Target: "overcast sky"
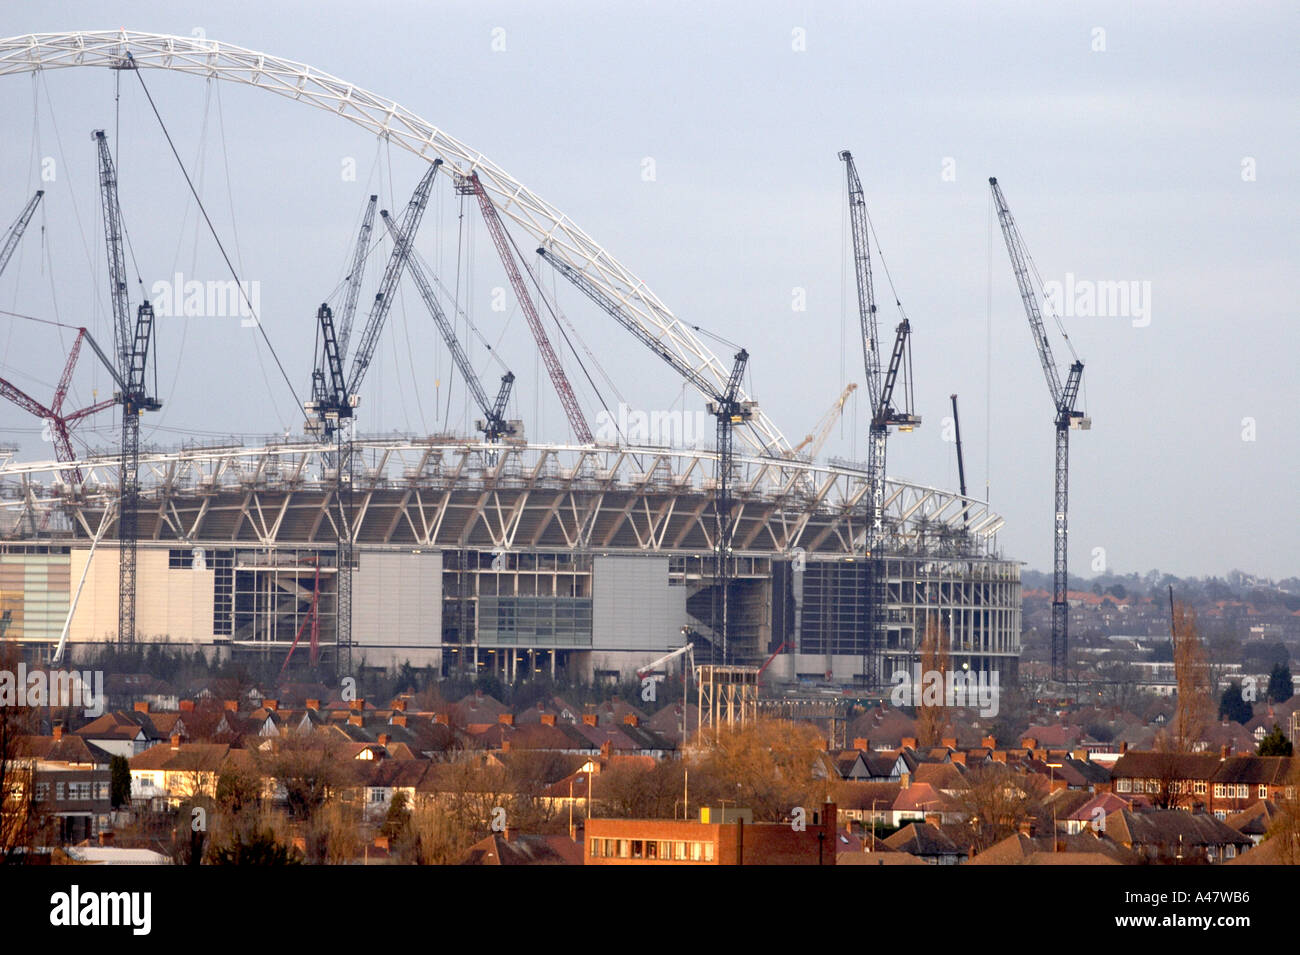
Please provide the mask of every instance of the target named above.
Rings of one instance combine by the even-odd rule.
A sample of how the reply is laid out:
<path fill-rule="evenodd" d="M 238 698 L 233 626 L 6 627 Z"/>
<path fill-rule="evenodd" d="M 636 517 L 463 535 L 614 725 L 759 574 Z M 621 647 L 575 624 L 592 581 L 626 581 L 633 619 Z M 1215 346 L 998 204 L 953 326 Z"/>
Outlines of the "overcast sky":
<path fill-rule="evenodd" d="M 943 423 L 958 392 L 969 487 L 1008 519 L 1000 540 L 1005 555 L 1051 569 L 1053 410 L 989 197 L 988 176 L 997 176 L 1043 278 L 1080 296 L 1095 282 L 1135 283 L 1127 314 L 1111 316 L 1074 297 L 1062 323 L 1086 368 L 1084 397 L 1093 430 L 1072 434 L 1070 570 L 1222 574 L 1233 568 L 1276 577 L 1300 574 L 1294 493 L 1300 462 L 1296 377 L 1297 13 L 1294 4 L 878 4 L 103 3 L 10 6 L 3 34 L 116 28 L 207 37 L 307 63 L 402 104 L 484 154 L 558 208 L 640 277 L 678 316 L 752 352 L 749 390 L 793 444 L 815 425 L 848 381 L 863 383 L 840 148 L 853 149 L 885 260 L 913 327 L 916 402 L 924 426 L 890 440 L 889 475 L 955 489 L 957 459 Z M 399 210 L 426 166 L 341 119 L 260 91 L 152 70 L 143 75 L 242 277 L 256 283 L 263 325 L 301 400 L 309 384 L 316 304 L 335 295 L 368 193 Z M 134 77 L 101 70 L 68 70 L 0 80 L 1 221 L 9 223 L 35 188 L 47 189 L 43 210 L 0 282 L 0 309 L 90 327 L 111 342 L 92 128 L 105 127 L 117 146 L 124 216 L 146 291 L 177 274 L 204 281 L 228 277 Z M 301 418 L 262 338 L 237 317 L 159 317 L 161 413 L 145 418 L 147 442 L 299 429 Z M 510 295 L 505 312 L 492 311 L 493 289 L 507 284 L 481 224 L 459 225 L 459 199 L 443 181 L 430 205 L 418 247 L 449 287 L 459 278 L 462 306 L 519 379 L 512 409 L 535 440 L 569 440 L 569 430 Z M 474 415 L 412 287 L 403 287 L 362 398 L 362 431 L 468 429 Z M 566 287 L 558 299 L 600 364 L 588 367 L 606 401 L 647 409 L 701 408 L 664 367 Z M 72 333 L 0 314 L 0 374 L 48 401 Z M 862 387 L 823 454 L 865 460 L 866 398 Z M 38 423 L 8 403 L 0 407 L 0 440 L 22 444 L 24 458 L 49 458 Z M 107 393 L 107 377 L 83 354 L 69 408 Z M 887 280 L 876 262 L 882 330 L 898 322 Z M 471 353 L 488 383 L 502 374 L 472 335 Z M 111 418 L 80 432 L 91 446 L 113 443 Z M 1063 373 L 1071 353 L 1051 320 L 1047 326 Z M 590 419 L 600 407 L 586 382 L 579 390 Z M 378 279 L 380 249 L 363 294 L 363 312 Z"/>

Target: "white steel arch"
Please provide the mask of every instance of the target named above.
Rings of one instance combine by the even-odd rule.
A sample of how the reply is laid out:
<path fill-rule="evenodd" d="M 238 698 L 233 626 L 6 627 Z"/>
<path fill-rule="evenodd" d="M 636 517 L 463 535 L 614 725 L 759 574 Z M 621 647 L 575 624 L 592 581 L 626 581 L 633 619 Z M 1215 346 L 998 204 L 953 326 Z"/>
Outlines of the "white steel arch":
<path fill-rule="evenodd" d="M 394 101 L 386 99 L 308 65 L 204 38 L 116 30 L 31 34 L 0 39 L 0 76 L 74 67 L 121 67 L 129 54 L 136 68 L 169 70 L 255 87 L 332 112 L 427 160 L 439 158 L 461 175 L 477 172 L 496 208 L 557 256 L 581 272 L 627 310 L 645 330 L 706 379 L 724 388 L 730 373 L 705 344 L 656 297 L 644 283 L 559 211 L 482 155 Z M 751 419 L 752 429 L 740 429 L 740 436 L 757 454 L 778 454 L 791 448 L 776 425 L 761 410 Z"/>

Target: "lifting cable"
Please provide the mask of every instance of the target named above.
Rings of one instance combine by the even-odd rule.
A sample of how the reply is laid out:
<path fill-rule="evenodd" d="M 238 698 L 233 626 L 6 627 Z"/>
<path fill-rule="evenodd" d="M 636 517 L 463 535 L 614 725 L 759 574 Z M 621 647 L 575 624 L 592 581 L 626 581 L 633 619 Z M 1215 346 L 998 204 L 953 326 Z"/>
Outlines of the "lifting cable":
<path fill-rule="evenodd" d="M 295 407 L 301 409 L 302 405 L 287 373 L 267 334 L 263 325 L 256 313 L 236 269 L 229 256 L 188 173 L 144 80 L 140 69 L 136 67 L 132 56 L 128 52 L 127 57 L 140 83 L 167 142 L 214 240 L 228 268 L 260 334 L 268 348 L 283 379 L 291 394 Z"/>

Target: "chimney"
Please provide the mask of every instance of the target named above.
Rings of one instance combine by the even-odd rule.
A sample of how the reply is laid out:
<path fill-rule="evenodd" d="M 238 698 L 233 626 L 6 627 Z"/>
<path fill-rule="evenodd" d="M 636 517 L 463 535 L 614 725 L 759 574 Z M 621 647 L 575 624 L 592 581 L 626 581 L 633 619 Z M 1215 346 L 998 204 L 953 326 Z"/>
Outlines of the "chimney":
<path fill-rule="evenodd" d="M 956 765 L 967 765 L 967 754 L 964 752 L 953 752 L 951 755 L 951 762 Z"/>
<path fill-rule="evenodd" d="M 363 725 L 363 716 L 359 713 L 350 713 L 348 719 L 348 723 L 353 726 L 362 727 Z"/>
<path fill-rule="evenodd" d="M 612 750 L 611 742 L 607 740 L 601 744 L 600 753 L 603 758 L 609 758 Z"/>
<path fill-rule="evenodd" d="M 623 721 L 625 725 L 636 727 L 639 725 L 639 718 L 634 714 L 629 714 L 625 716 Z"/>
<path fill-rule="evenodd" d="M 510 726 L 514 726 L 514 716 L 512 713 L 504 712 L 499 714 L 498 718 L 498 722 L 503 725 Z"/>
<path fill-rule="evenodd" d="M 1021 739 L 1020 743 L 1020 747 L 1026 750 L 1031 751 L 1038 749 L 1038 739 L 1031 737 L 1026 737 Z"/>
<path fill-rule="evenodd" d="M 407 716 L 403 713 L 398 713 L 391 716 L 390 723 L 393 725 L 405 727 L 407 726 Z"/>
<path fill-rule="evenodd" d="M 1226 760 L 1231 754 L 1231 747 L 1227 744 L 1221 745 L 1221 759 Z"/>
<path fill-rule="evenodd" d="M 171 733 L 170 740 L 171 748 L 175 750 L 179 749 L 181 744 L 181 737 L 179 733 Z"/>
<path fill-rule="evenodd" d="M 1121 755 L 1125 754 L 1128 749 L 1128 745 L 1127 741 L 1121 741 L 1119 751 Z"/>
<path fill-rule="evenodd" d="M 991 754 L 991 758 L 993 762 L 1005 764 L 1007 763 L 1007 753 L 1003 750 L 994 750 Z"/>
<path fill-rule="evenodd" d="M 544 713 L 540 717 L 541 725 L 550 726 L 555 726 L 556 722 L 555 715 Z"/>
<path fill-rule="evenodd" d="M 387 747 L 391 741 L 391 736 L 387 733 L 380 733 L 377 738 L 377 741 L 380 746 Z"/>
<path fill-rule="evenodd" d="M 916 750 L 917 746 L 917 739 L 914 737 L 904 737 L 901 741 L 901 748 Z"/>
<path fill-rule="evenodd" d="M 180 700 L 178 706 L 179 711 L 185 713 L 192 713 L 195 709 L 195 702 L 192 700 Z"/>
<path fill-rule="evenodd" d="M 501 744 L 501 753 L 511 753 L 511 741 L 508 739 L 504 739 Z"/>
<path fill-rule="evenodd" d="M 262 706 L 266 709 L 273 712 L 278 711 L 278 699 L 264 699 L 262 702 Z"/>
<path fill-rule="evenodd" d="M 911 774 L 907 772 L 900 773 L 900 783 L 903 790 L 910 788 L 911 778 Z"/>
<path fill-rule="evenodd" d="M 99 846 L 108 846 L 113 844 L 114 834 L 112 831 L 101 831 L 98 836 Z"/>
<path fill-rule="evenodd" d="M 61 741 L 64 735 L 64 727 L 61 722 L 53 727 L 53 737 L 56 742 Z"/>
<path fill-rule="evenodd" d="M 133 711 L 148 714 L 150 710 L 150 704 L 146 701 L 136 701 L 133 706 Z"/>
<path fill-rule="evenodd" d="M 1032 820 L 1024 820 L 1019 825 L 1019 833 L 1032 838 L 1036 832 L 1035 826 Z"/>
<path fill-rule="evenodd" d="M 1085 762 L 1089 760 L 1090 755 L 1087 749 L 1083 748 L 1077 748 L 1072 753 L 1072 758 L 1078 761 Z"/>
<path fill-rule="evenodd" d="M 598 718 L 596 714 L 583 714 L 582 721 L 584 725 L 593 726 L 593 727 L 598 725 Z"/>
<path fill-rule="evenodd" d="M 387 851 L 389 850 L 389 840 L 387 836 L 383 835 L 376 835 L 373 844 L 375 848 Z"/>
<path fill-rule="evenodd" d="M 349 710 L 352 712 L 362 712 L 365 707 L 365 698 L 356 698 L 349 701 Z"/>
<path fill-rule="evenodd" d="M 926 812 L 924 816 L 924 820 L 926 824 L 939 828 L 942 824 L 942 814 L 938 812 Z"/>
<path fill-rule="evenodd" d="M 237 700 L 225 700 L 223 703 L 224 710 L 232 712 L 238 712 L 239 705 Z"/>
<path fill-rule="evenodd" d="M 435 723 L 449 726 L 450 724 L 449 714 L 445 713 L 436 713 L 434 719 Z"/>
<path fill-rule="evenodd" d="M 870 751 L 870 744 L 868 739 L 864 738 L 854 738 L 852 746 L 853 749 L 861 751 Z"/>
<path fill-rule="evenodd" d="M 404 713 L 407 709 L 407 701 L 404 699 L 398 699 L 393 701 L 392 706 L 392 711 Z"/>
<path fill-rule="evenodd" d="M 320 706 L 320 701 L 317 699 L 307 699 L 305 702 L 305 706 L 308 711 L 318 711 Z"/>
<path fill-rule="evenodd" d="M 950 750 L 956 750 L 958 745 L 955 736 L 950 738 L 944 738 L 940 741 L 942 746 Z"/>
<path fill-rule="evenodd" d="M 992 750 L 997 748 L 997 739 L 993 736 L 985 736 L 981 739 L 980 746 L 983 748 Z"/>

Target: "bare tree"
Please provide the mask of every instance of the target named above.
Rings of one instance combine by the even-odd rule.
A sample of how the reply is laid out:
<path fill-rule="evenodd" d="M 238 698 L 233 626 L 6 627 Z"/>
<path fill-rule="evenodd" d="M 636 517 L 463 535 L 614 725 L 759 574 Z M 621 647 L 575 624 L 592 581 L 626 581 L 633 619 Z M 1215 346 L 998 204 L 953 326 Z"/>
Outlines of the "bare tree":
<path fill-rule="evenodd" d="M 1018 773 L 997 762 L 970 770 L 965 779 L 966 787 L 954 794 L 955 806 L 963 814 L 972 834 L 972 847 L 975 852 L 982 851 L 1019 831 L 1040 814 L 1043 796 L 1028 776 Z"/>
<path fill-rule="evenodd" d="M 921 647 L 922 683 L 920 697 L 916 702 L 918 742 L 925 748 L 939 745 L 949 716 L 946 695 L 949 665 L 948 639 L 945 627 L 931 616 L 927 621 Z M 937 687 L 933 682 L 937 673 L 938 677 Z M 934 690 L 938 689 L 937 700 Z"/>
<path fill-rule="evenodd" d="M 1169 747 L 1173 752 L 1184 753 L 1193 752 L 1202 739 L 1214 711 L 1209 665 L 1197 626 L 1195 612 L 1179 601 L 1172 605 L 1172 627 L 1173 659 L 1177 689 L 1177 697 L 1174 717 L 1169 729 Z"/>

